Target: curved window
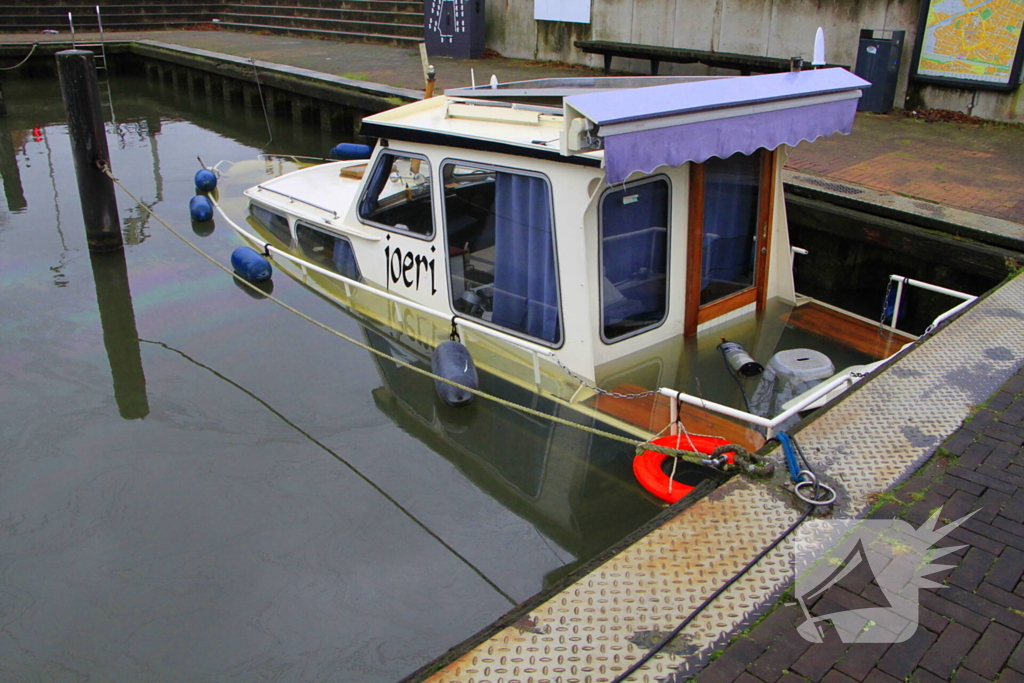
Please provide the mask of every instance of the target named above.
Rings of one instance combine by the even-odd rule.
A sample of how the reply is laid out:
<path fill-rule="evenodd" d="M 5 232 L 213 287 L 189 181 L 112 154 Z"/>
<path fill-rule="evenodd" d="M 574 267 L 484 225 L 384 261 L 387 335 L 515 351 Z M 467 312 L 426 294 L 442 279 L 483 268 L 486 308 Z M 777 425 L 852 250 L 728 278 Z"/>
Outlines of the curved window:
<path fill-rule="evenodd" d="M 667 266 L 668 262 L 668 233 L 670 210 L 670 185 L 666 178 L 656 178 L 605 193 L 601 203 L 600 236 L 602 323 L 602 336 L 605 341 L 618 340 L 659 325 L 666 318 L 668 294 Z"/>
<path fill-rule="evenodd" d="M 490 322 L 497 326 L 556 345 L 562 342 L 550 188 L 545 178 L 495 169 L 448 163 L 443 166 L 445 218 L 453 308 L 461 314 Z"/>
<path fill-rule="evenodd" d="M 389 229 L 409 233 L 416 237 L 431 238 L 434 233 L 431 194 L 431 174 L 429 162 L 424 158 L 388 151 L 379 154 L 368 180 L 358 208 L 358 215 L 361 220 Z"/>
<path fill-rule="evenodd" d="M 304 255 L 314 264 L 335 272 L 343 276 L 356 281 L 361 281 L 361 273 L 351 244 L 348 239 L 337 235 L 331 234 L 300 222 L 296 227 L 297 239 Z"/>

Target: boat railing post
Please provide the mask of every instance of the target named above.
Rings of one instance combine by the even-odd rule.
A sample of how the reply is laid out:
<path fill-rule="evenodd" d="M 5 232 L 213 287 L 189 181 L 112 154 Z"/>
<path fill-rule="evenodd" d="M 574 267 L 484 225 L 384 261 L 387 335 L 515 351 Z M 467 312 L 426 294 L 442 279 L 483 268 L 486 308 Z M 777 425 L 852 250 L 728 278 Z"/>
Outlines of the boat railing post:
<path fill-rule="evenodd" d="M 533 365 L 535 386 L 540 390 L 541 384 L 540 355 L 536 350 L 531 350 Z"/>
<path fill-rule="evenodd" d="M 899 311 L 901 303 L 905 278 L 893 275 L 890 277 L 896 279 L 897 286 L 891 322 L 891 327 L 894 331 L 897 330 L 897 324 Z"/>
<path fill-rule="evenodd" d="M 674 436 L 678 436 L 678 426 L 679 422 L 678 405 L 678 395 L 676 400 L 670 400 L 670 435 Z"/>

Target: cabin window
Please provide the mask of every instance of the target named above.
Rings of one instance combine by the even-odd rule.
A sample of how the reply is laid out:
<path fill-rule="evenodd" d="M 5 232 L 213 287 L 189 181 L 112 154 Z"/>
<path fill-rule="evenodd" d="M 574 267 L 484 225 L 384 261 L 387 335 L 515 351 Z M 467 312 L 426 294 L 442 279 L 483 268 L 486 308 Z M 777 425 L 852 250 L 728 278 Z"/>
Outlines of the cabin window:
<path fill-rule="evenodd" d="M 299 222 L 296 227 L 296 233 L 299 244 L 305 256 L 314 264 L 337 273 L 352 280 L 361 281 L 361 275 L 352 246 L 348 239 L 340 236 L 331 234 Z"/>
<path fill-rule="evenodd" d="M 389 229 L 409 233 L 416 237 L 430 238 L 434 233 L 431 194 L 431 172 L 429 162 L 423 157 L 386 151 L 379 154 L 359 204 L 358 211 L 359 218 L 365 222 Z"/>
<path fill-rule="evenodd" d="M 601 239 L 600 243 L 602 320 L 602 335 L 605 342 L 621 339 L 662 324 L 667 314 L 667 265 L 670 185 L 666 178 L 658 178 L 606 192 L 602 200 L 600 219 Z"/>
<path fill-rule="evenodd" d="M 284 216 L 271 211 L 255 203 L 250 203 L 250 212 L 253 217 L 283 243 L 287 244 L 291 244 L 292 239 L 287 219 Z"/>
<path fill-rule="evenodd" d="M 725 159 L 713 158 L 704 163 L 704 225 L 702 251 L 700 304 L 703 305 L 753 286 L 756 257 L 759 199 L 761 168 L 759 157 L 737 154 Z"/>
<path fill-rule="evenodd" d="M 544 177 L 448 162 L 443 168 L 445 222 L 453 308 L 461 314 L 490 322 L 499 327 L 555 345 L 561 343 L 561 331 L 550 186 Z"/>
<path fill-rule="evenodd" d="M 696 334 L 698 325 L 755 302 L 759 309 L 764 306 L 768 270 L 767 255 L 770 240 L 775 174 L 775 154 L 765 149 L 751 155 L 735 154 L 725 159 L 714 157 L 701 164 L 691 165 L 685 334 Z"/>

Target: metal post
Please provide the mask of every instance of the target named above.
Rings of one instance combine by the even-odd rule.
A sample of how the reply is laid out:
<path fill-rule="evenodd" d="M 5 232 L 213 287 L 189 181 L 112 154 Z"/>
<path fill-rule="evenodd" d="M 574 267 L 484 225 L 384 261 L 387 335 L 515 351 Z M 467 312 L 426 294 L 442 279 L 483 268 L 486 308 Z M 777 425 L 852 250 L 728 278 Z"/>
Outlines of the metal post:
<path fill-rule="evenodd" d="M 67 50 L 56 53 L 62 95 L 67 119 L 89 249 L 93 251 L 120 250 L 123 246 L 113 182 L 100 168 L 109 167 L 109 154 L 101 111 L 98 84 L 93 53 L 81 50 Z"/>

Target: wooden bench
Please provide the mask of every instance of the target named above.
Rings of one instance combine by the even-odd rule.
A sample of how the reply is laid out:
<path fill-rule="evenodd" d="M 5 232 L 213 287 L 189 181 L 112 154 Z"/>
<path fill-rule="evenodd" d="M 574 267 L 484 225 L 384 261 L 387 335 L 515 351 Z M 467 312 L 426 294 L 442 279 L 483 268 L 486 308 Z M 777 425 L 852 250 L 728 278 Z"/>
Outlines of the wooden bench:
<path fill-rule="evenodd" d="M 604 55 L 604 73 L 610 72 L 613 57 L 619 57 L 649 60 L 651 65 L 651 75 L 658 75 L 658 68 L 662 61 L 681 63 L 697 63 L 712 67 L 731 69 L 740 71 L 743 76 L 753 73 L 773 73 L 791 71 L 791 59 L 789 59 L 661 46 L 643 45 L 599 40 L 597 41 L 575 41 L 575 46 L 587 53 Z M 828 64 L 829 67 L 842 65 Z"/>

